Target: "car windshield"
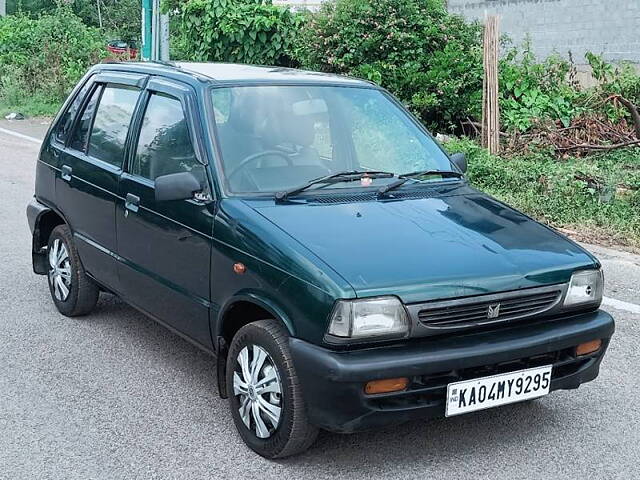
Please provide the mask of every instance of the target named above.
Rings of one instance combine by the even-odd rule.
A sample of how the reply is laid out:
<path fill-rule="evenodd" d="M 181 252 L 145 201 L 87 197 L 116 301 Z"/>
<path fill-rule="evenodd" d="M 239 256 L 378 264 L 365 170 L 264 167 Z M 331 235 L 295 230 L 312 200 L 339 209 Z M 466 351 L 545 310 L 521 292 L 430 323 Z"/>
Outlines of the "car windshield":
<path fill-rule="evenodd" d="M 409 115 L 383 92 L 377 89 L 330 86 L 260 86 L 212 88 L 212 99 L 222 159 L 225 186 L 233 193 L 271 193 L 296 188 L 314 179 L 339 172 L 375 170 L 400 175 L 412 172 L 429 170 L 450 171 L 452 166 L 448 158 L 436 143 L 416 125 Z M 389 175 L 358 182 L 357 187 L 381 186 L 393 181 L 393 177 Z M 342 188 L 355 186 L 353 180 L 321 185 L 313 188 Z"/>

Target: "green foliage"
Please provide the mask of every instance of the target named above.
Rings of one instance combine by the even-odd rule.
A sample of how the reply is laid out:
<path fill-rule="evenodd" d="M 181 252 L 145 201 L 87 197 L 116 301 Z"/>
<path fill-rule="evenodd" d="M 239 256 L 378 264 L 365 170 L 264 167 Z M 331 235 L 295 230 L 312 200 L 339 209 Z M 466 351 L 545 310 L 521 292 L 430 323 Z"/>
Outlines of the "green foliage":
<path fill-rule="evenodd" d="M 459 139 L 447 143 L 446 148 L 451 152 L 466 152 L 469 164 L 468 179 L 478 188 L 546 223 L 556 226 L 578 227 L 586 231 L 590 230 L 604 232 L 624 242 L 640 246 L 640 149 L 619 150 L 591 157 L 587 159 L 573 158 L 560 162 L 547 152 L 539 152 L 516 158 L 502 158 L 490 155 L 473 140 Z"/>
<path fill-rule="evenodd" d="M 500 102 L 502 121 L 507 130 L 523 132 L 529 130 L 537 123 L 552 122 L 567 128 L 575 118 L 584 113 L 592 115 L 605 114 L 613 124 L 624 118 L 629 118 L 629 111 L 618 103 L 605 100 L 610 97 L 621 96 L 636 104 L 640 104 L 640 76 L 634 66 L 628 63 L 616 65 L 606 62 L 599 56 L 587 52 L 586 59 L 592 68 L 594 78 L 597 82 L 596 86 L 583 90 L 573 79 L 574 72 L 571 64 L 554 55 L 542 62 L 536 60 L 527 41 L 521 52 L 514 48 L 505 55 L 500 64 Z"/>
<path fill-rule="evenodd" d="M 521 54 L 515 48 L 510 50 L 500 62 L 500 104 L 503 123 L 507 130 L 525 131 L 530 129 L 536 121 L 550 120 L 560 122 L 564 127 L 568 127 L 573 119 L 584 110 L 580 105 L 581 91 L 567 80 L 572 66 L 555 55 L 542 62 L 537 62 L 527 41 Z"/>
<path fill-rule="evenodd" d="M 429 127 L 440 130 L 450 130 L 459 127 L 459 122 L 469 115 L 478 117 L 480 111 L 482 94 L 481 28 L 476 24 L 467 24 L 461 18 L 448 13 L 441 0 L 338 0 L 324 3 L 318 13 L 310 15 L 297 38 L 294 55 L 304 68 L 356 76 L 381 84 L 397 96 Z"/>
<path fill-rule="evenodd" d="M 139 44 L 141 32 L 141 0 L 74 0 L 71 6 L 75 14 L 81 18 L 86 25 L 96 27 L 101 27 L 110 40 L 122 40 Z M 100 8 L 98 11 L 98 3 Z"/>
<path fill-rule="evenodd" d="M 600 94 L 598 95 L 599 99 L 607 98 L 612 96 L 619 95 L 625 98 L 640 107 L 640 76 L 635 67 L 631 64 L 626 62 L 616 65 L 605 62 L 603 58 L 588 51 L 585 56 L 592 69 L 593 76 L 599 83 L 596 89 Z M 630 116 L 627 109 L 612 102 L 606 102 L 603 107 L 607 116 L 613 123 Z"/>
<path fill-rule="evenodd" d="M 140 0 L 73 0 L 69 1 L 55 0 L 7 0 L 7 10 L 8 14 L 25 13 L 35 17 L 40 14 L 53 12 L 58 8 L 58 3 L 62 3 L 72 10 L 87 26 L 100 27 L 106 33 L 110 40 L 120 39 L 130 42 L 139 42 L 140 38 L 141 25 Z"/>
<path fill-rule="evenodd" d="M 285 8 L 272 5 L 270 1 L 252 0 L 188 0 L 174 4 L 168 3 L 164 6 L 170 10 L 177 9 L 180 20 L 180 35 L 178 39 L 178 48 L 173 52 L 178 54 L 184 59 L 199 61 L 218 61 L 239 63 L 290 66 L 292 61 L 288 54 L 293 37 L 304 17 Z"/>
<path fill-rule="evenodd" d="M 105 39 L 99 31 L 86 25 L 66 7 L 62 7 L 50 13 L 31 18 L 21 13 L 0 18 L 0 97 L 4 104 L 21 104 L 28 102 L 44 105 L 55 105 L 62 101 L 89 66 L 99 61 L 105 54 Z"/>

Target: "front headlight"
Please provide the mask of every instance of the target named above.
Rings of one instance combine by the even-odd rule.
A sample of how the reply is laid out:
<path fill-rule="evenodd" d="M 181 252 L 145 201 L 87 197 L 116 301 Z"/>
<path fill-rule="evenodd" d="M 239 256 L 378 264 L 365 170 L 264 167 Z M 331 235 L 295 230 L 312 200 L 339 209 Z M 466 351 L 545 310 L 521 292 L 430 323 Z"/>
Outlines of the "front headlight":
<path fill-rule="evenodd" d="M 336 305 L 331 315 L 329 327 L 327 333 L 334 337 L 358 339 L 373 337 L 384 337 L 388 336 L 399 337 L 405 336 L 409 330 L 409 324 L 406 312 L 400 300 L 395 297 L 378 297 L 369 299 L 355 300 L 339 300 Z"/>
<path fill-rule="evenodd" d="M 565 298 L 563 306 L 568 307 L 577 306 L 587 304 L 598 304 L 602 301 L 603 287 L 603 276 L 601 270 L 583 270 L 574 272 L 571 278 Z"/>

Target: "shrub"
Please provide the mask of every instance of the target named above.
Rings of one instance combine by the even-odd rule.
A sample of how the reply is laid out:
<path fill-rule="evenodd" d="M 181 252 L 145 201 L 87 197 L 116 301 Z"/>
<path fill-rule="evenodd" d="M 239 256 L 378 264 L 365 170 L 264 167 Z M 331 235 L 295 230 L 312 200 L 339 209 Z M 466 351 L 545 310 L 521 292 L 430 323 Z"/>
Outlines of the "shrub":
<path fill-rule="evenodd" d="M 623 97 L 640 108 L 640 76 L 635 68 L 631 63 L 623 62 L 618 65 L 605 62 L 603 58 L 588 51 L 585 57 L 592 69 L 593 77 L 597 80 L 598 84 L 596 88 L 599 94 L 595 97 L 600 102 L 610 97 L 619 96 Z M 617 122 L 624 118 L 629 118 L 630 114 L 628 109 L 616 102 L 604 102 L 604 112 L 611 122 Z"/>
<path fill-rule="evenodd" d="M 180 19 L 180 32 L 177 51 L 185 59 L 197 61 L 215 61 L 270 65 L 290 66 L 292 61 L 288 54 L 293 37 L 303 17 L 283 7 L 273 6 L 269 0 L 185 0 L 187 1 L 164 4 L 168 9 L 177 13 Z"/>
<path fill-rule="evenodd" d="M 97 27 L 101 26 L 108 35 L 110 40 L 120 39 L 129 42 L 140 42 L 141 26 L 141 4 L 140 0 L 99 0 L 100 4 L 100 12 L 96 6 L 96 0 L 75 0 L 70 4 L 75 14 L 79 16 L 86 25 Z"/>
<path fill-rule="evenodd" d="M 528 131 L 536 121 L 547 121 L 560 122 L 564 127 L 568 127 L 574 118 L 585 110 L 581 105 L 581 92 L 577 84 L 570 80 L 572 65 L 557 56 L 551 56 L 542 62 L 537 62 L 527 41 L 521 53 L 516 48 L 510 49 L 500 62 L 500 102 L 502 122 L 506 130 Z"/>
<path fill-rule="evenodd" d="M 32 19 L 21 13 L 0 18 L 0 95 L 5 103 L 17 104 L 36 101 L 42 103 L 57 104 L 62 101 L 89 66 L 97 62 L 106 54 L 104 36 L 97 30 L 87 26 L 65 6 Z"/>
<path fill-rule="evenodd" d="M 338 0 L 324 3 L 318 13 L 312 14 L 302 29 L 295 45 L 294 56 L 304 68 L 356 76 L 379 83 L 401 99 L 431 129 L 448 130 L 459 128 L 459 121 L 469 116 L 479 116 L 482 94 L 482 72 L 481 27 L 477 24 L 467 24 L 461 18 L 448 14 L 441 0 Z"/>
<path fill-rule="evenodd" d="M 59 3 L 65 3 L 87 26 L 102 27 L 109 36 L 110 40 L 118 39 L 139 42 L 141 29 L 141 16 L 140 12 L 141 4 L 139 0 L 25 0 L 7 0 L 6 5 L 8 14 L 21 13 L 26 13 L 34 17 L 39 14 L 54 13 Z"/>

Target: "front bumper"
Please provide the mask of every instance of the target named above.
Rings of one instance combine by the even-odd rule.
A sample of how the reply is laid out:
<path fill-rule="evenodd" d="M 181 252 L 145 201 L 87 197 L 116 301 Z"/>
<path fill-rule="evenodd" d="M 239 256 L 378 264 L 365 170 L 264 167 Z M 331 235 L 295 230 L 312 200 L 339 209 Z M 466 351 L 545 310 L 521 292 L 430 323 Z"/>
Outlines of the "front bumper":
<path fill-rule="evenodd" d="M 401 345 L 388 346 L 349 351 L 332 351 L 295 338 L 290 338 L 290 346 L 296 370 L 301 383 L 310 421 L 321 428 L 337 432 L 352 432 L 404 422 L 412 419 L 444 416 L 447 383 L 544 365 L 553 364 L 551 390 L 572 389 L 597 377 L 601 362 L 615 328 L 613 318 L 605 311 L 592 312 L 494 330 L 414 341 Z M 371 395 L 364 394 L 364 385 L 367 381 L 409 376 L 410 384 L 406 391 L 385 394 Z M 574 349 L 578 344 L 596 339 L 604 340 L 601 349 L 593 354 L 581 357 L 575 357 Z"/>

